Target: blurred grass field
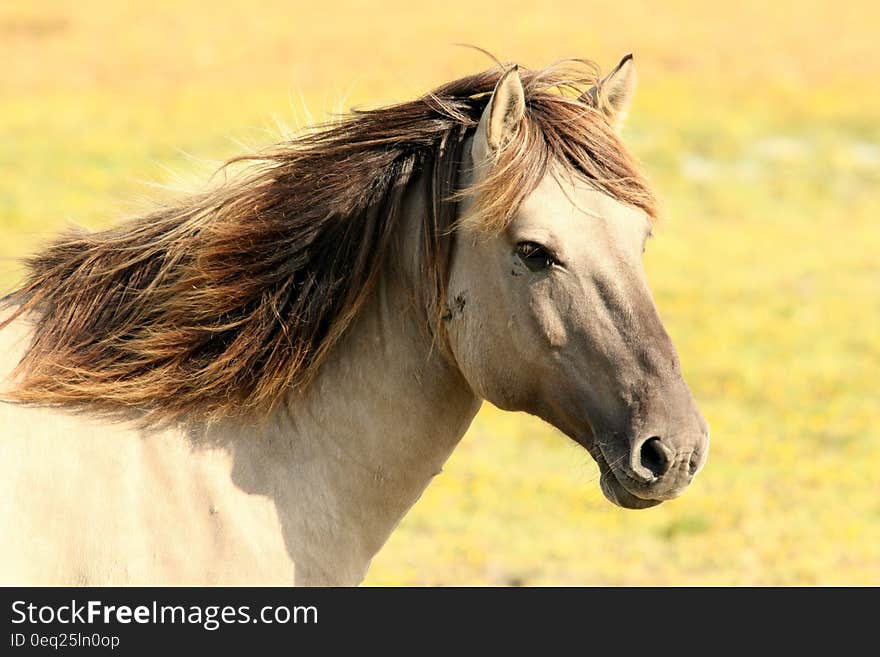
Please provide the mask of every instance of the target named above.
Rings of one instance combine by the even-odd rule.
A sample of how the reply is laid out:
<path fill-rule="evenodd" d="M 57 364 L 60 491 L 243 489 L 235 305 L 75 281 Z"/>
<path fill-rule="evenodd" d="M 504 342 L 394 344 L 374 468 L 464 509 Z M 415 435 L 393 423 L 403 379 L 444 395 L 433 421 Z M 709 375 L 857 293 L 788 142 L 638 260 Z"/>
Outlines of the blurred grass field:
<path fill-rule="evenodd" d="M 156 192 L 144 181 L 173 182 L 175 172 L 198 181 L 210 170 L 208 163 L 278 139 L 275 124 L 302 121 L 306 105 L 317 117 L 339 106 L 397 101 L 488 65 L 484 56 L 450 44 L 477 43 L 503 58 L 538 67 L 565 56 L 590 57 L 608 69 L 625 53 L 634 50 L 641 81 L 625 136 L 665 199 L 666 217 L 648 248 L 646 266 L 661 315 L 680 352 L 684 373 L 713 430 L 709 463 L 684 497 L 645 512 L 613 508 L 599 493 L 597 468 L 585 453 L 538 420 L 485 407 L 453 457 L 374 561 L 367 584 L 731 584 L 880 584 L 880 454 L 877 382 L 880 359 L 880 52 L 876 36 L 880 7 L 877 2 L 741 2 L 720 8 L 702 2 L 562 2 L 454 3 L 356 2 L 315 3 L 169 0 L 145 2 L 6 0 L 0 9 L 0 285 L 8 290 L 22 273 L 16 261 L 69 221 L 96 227 L 137 210 Z"/>

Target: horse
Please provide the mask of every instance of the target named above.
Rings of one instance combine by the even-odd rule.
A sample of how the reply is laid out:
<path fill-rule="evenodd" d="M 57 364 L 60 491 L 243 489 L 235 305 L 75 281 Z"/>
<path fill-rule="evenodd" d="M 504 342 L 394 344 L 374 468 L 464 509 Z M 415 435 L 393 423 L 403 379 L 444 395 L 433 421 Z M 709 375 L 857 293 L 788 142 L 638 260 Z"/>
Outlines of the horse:
<path fill-rule="evenodd" d="M 415 100 L 345 113 L 264 150 L 231 159 L 212 185 L 100 231 L 69 229 L 27 260 L 24 282 L 3 300 L 0 336 L 0 458 L 1 581 L 8 585 L 356 585 L 362 581 L 372 559 L 442 467 L 483 403 L 540 417 L 584 448 L 598 464 L 600 489 L 612 504 L 640 510 L 680 496 L 707 460 L 708 428 L 683 378 L 679 358 L 651 297 L 640 260 L 659 212 L 657 197 L 619 135 L 636 83 L 631 54 L 604 76 L 590 60 L 568 60 L 540 70 L 506 63 L 444 84 Z"/>

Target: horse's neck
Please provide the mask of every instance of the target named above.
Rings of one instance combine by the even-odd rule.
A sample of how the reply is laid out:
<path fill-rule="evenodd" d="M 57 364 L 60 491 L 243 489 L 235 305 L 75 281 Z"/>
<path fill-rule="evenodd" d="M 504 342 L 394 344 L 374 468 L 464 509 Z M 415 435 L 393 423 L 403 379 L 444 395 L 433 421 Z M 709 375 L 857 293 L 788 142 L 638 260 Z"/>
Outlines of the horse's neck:
<path fill-rule="evenodd" d="M 455 367 L 423 329 L 425 309 L 412 289 L 410 264 L 387 269 L 359 316 L 334 350 L 306 394 L 283 407 L 259 430 L 236 431 L 224 428 L 234 459 L 232 482 L 246 492 L 269 496 L 275 502 L 288 551 L 295 562 L 297 584 L 358 583 L 372 558 L 451 453 L 475 415 L 480 404 Z M 417 221 L 407 220 L 408 231 L 400 246 L 404 253 L 413 253 Z"/>

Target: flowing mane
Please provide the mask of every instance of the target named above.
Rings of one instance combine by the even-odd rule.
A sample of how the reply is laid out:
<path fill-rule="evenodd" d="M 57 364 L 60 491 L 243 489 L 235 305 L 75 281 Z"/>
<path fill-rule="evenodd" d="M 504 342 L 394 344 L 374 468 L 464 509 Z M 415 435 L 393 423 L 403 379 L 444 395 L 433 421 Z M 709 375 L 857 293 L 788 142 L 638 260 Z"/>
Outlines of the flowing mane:
<path fill-rule="evenodd" d="M 447 267 L 454 228 L 463 220 L 471 230 L 500 231 L 552 165 L 559 164 L 615 198 L 656 216 L 655 200 L 639 168 L 583 91 L 598 81 L 596 66 L 579 60 L 541 70 L 520 69 L 526 96 L 526 116 L 490 177 L 481 184 L 474 215 L 459 218 L 459 170 L 467 164 L 462 146 L 475 127 L 502 70 L 494 69 L 453 81 L 416 100 L 378 109 L 355 111 L 255 155 L 232 159 L 237 168 L 223 184 L 100 232 L 69 231 L 27 261 L 27 279 L 5 302 L 15 309 L 1 326 L 24 314 L 33 314 L 33 339 L 15 372 L 15 387 L 5 398 L 19 403 L 64 406 L 120 416 L 135 413 L 148 422 L 199 418 L 207 420 L 269 410 L 287 395 L 303 391 L 365 302 L 389 256 L 394 258 L 393 239 L 402 221 L 404 193 L 417 181 L 423 181 L 427 211 L 422 221 L 428 323 L 434 328 L 443 311 Z"/>

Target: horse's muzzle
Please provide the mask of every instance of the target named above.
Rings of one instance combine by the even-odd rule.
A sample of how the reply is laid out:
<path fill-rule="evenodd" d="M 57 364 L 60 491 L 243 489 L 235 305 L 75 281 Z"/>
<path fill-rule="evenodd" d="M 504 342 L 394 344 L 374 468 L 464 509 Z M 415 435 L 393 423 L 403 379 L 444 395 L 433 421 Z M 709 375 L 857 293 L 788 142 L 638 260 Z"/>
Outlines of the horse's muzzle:
<path fill-rule="evenodd" d="M 655 506 L 663 501 L 672 499 L 682 494 L 705 463 L 708 451 L 708 433 L 702 430 L 699 435 L 682 441 L 677 448 L 658 436 L 650 436 L 633 442 L 629 450 L 619 452 L 610 446 L 596 447 L 590 450 L 599 465 L 601 475 L 600 484 L 603 492 L 610 501 L 624 508 L 637 509 Z"/>

